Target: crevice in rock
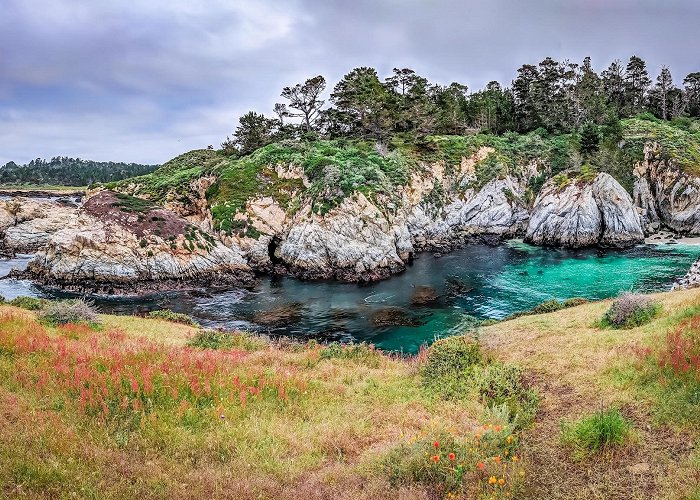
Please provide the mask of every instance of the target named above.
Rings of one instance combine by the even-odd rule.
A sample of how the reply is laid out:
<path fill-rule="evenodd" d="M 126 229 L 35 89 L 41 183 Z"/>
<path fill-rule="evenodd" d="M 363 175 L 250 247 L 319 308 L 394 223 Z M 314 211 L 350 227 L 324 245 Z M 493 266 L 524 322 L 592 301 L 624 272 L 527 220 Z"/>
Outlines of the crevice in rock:
<path fill-rule="evenodd" d="M 275 236 L 270 239 L 270 241 L 268 244 L 268 256 L 270 260 L 273 265 L 279 265 L 284 263 L 276 254 L 277 249 L 282 240 L 279 237 Z"/>

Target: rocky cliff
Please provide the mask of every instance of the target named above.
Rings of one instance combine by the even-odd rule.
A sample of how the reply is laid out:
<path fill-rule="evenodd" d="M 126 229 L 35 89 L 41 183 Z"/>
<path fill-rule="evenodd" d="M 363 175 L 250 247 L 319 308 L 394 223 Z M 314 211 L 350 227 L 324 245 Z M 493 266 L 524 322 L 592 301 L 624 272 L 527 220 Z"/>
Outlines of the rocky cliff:
<path fill-rule="evenodd" d="M 648 232 L 653 232 L 662 226 L 678 233 L 693 235 L 700 234 L 700 176 L 683 168 L 667 154 L 663 146 L 656 142 L 650 142 L 645 145 L 643 160 L 634 166 L 634 196 L 636 204 L 641 208 L 642 220 Z"/>
<path fill-rule="evenodd" d="M 420 251 L 444 252 L 473 241 L 496 243 L 506 238 L 521 237 L 536 245 L 625 247 L 641 242 L 645 233 L 666 226 L 678 232 L 699 231 L 700 181 L 688 169 L 694 157 L 682 164 L 669 152 L 669 140 L 654 150 L 651 138 L 678 133 L 665 125 L 631 119 L 615 166 L 583 167 L 572 151 L 573 137 L 545 136 L 536 133 L 502 136 L 434 136 L 407 145 L 398 140 L 391 149 L 362 141 L 325 140 L 313 141 L 284 141 L 268 145 L 243 158 L 228 157 L 222 151 L 196 150 L 175 158 L 153 173 L 106 186 L 120 193 L 94 195 L 74 219 L 78 225 L 63 227 L 49 216 L 34 218 L 31 224 L 42 237 L 36 243 L 14 218 L 0 213 L 0 231 L 4 227 L 4 243 L 18 249 L 20 240 L 30 247 L 46 245 L 35 269 L 51 270 L 47 275 L 68 282 L 82 279 L 114 284 L 141 279 L 151 282 L 188 277 L 249 276 L 251 272 L 289 274 L 307 279 L 376 280 L 400 271 Z M 156 224 L 142 230 L 144 213 L 162 209 L 180 221 L 164 234 Z M 634 199 L 616 179 L 629 184 L 634 164 Z M 694 148 L 690 134 L 680 133 L 688 143 L 672 152 Z M 110 207 L 98 200 L 114 195 Z M 140 208 L 137 199 L 149 206 Z"/>
<path fill-rule="evenodd" d="M 0 255 L 13 255 L 17 253 L 31 253 L 46 245 L 51 235 L 58 231 L 75 225 L 77 218 L 77 207 L 65 204 L 21 197 L 17 197 L 0 203 Z"/>
<path fill-rule="evenodd" d="M 226 284 L 243 285 L 252 284 L 253 273 L 240 254 L 173 213 L 141 200 L 103 190 L 89 199 L 75 215 L 72 224 L 54 232 L 43 248 L 29 264 L 27 273 L 39 282 L 73 290 L 112 294 L 117 293 L 137 293 L 185 286 Z"/>

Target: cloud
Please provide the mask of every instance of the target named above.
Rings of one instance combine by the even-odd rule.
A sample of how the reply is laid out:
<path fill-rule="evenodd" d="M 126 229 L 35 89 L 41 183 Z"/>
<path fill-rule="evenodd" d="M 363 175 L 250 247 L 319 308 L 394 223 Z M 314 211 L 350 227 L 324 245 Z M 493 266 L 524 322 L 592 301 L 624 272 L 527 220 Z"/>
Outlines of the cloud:
<path fill-rule="evenodd" d="M 678 84 L 686 73 L 699 70 L 694 49 L 700 4 L 692 0 L 670 0 L 663 3 L 650 0 L 489 0 L 324 0 L 246 1 L 216 0 L 85 1 L 77 0 L 4 0 L 0 20 L 0 163 L 61 155 L 80 156 L 102 160 L 160 162 L 189 149 L 220 143 L 234 128 L 237 117 L 251 109 L 269 113 L 282 87 L 322 73 L 331 85 L 356 65 L 371 65 L 385 76 L 394 67 L 410 66 L 436 82 L 461 81 L 475 90 L 494 78 L 508 84 L 520 64 L 537 62 L 547 56 L 579 60 L 590 54 L 599 70 L 616 58 L 625 59 L 635 52 L 647 60 L 652 74 L 668 63 Z"/>

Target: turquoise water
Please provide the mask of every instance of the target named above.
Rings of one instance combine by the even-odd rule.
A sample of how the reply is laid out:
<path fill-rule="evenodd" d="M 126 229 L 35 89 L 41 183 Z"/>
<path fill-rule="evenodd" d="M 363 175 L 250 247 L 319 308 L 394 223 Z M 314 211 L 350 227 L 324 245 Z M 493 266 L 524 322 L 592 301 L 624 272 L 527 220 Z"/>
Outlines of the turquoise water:
<path fill-rule="evenodd" d="M 240 290 L 178 292 L 137 299 L 99 299 L 98 304 L 104 312 L 135 313 L 165 307 L 194 316 L 205 326 L 249 329 L 277 335 L 328 340 L 373 342 L 380 348 L 414 353 L 421 344 L 432 341 L 436 337 L 457 333 L 463 330 L 466 316 L 500 319 L 515 312 L 531 308 L 548 299 L 564 299 L 576 296 L 592 299 L 608 298 L 626 290 L 646 292 L 669 289 L 673 281 L 686 273 L 694 261 L 700 258 L 700 245 L 642 245 L 626 250 L 605 250 L 597 249 L 569 250 L 533 247 L 515 240 L 497 247 L 481 245 L 469 246 L 438 258 L 424 253 L 403 273 L 381 282 L 365 285 L 324 282 L 305 282 L 290 278 L 261 278 L 258 286 L 252 291 Z M 53 295 L 30 284 L 0 280 L 0 294 L 9 297 L 20 294 Z M 431 287 L 439 297 L 428 305 L 412 305 L 412 297 L 419 287 Z M 404 326 L 381 323 L 387 316 L 400 321 Z M 11 265 L 0 261 L 0 275 Z"/>

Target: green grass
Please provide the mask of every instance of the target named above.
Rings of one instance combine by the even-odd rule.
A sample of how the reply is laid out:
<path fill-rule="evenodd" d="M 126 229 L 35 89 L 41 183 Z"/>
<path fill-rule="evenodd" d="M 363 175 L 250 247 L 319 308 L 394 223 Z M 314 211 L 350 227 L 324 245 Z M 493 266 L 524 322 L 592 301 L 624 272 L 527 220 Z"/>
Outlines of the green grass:
<path fill-rule="evenodd" d="M 573 422 L 567 422 L 562 425 L 562 441 L 573 449 L 574 458 L 582 459 L 623 445 L 629 437 L 632 426 L 630 422 L 622 416 L 619 410 L 615 409 L 602 410 Z"/>
<path fill-rule="evenodd" d="M 191 326 L 196 326 L 197 324 L 192 317 L 186 314 L 182 313 L 178 313 L 168 309 L 162 309 L 158 310 L 151 311 L 145 316 L 151 319 L 159 319 L 175 323 L 178 323 Z"/>

